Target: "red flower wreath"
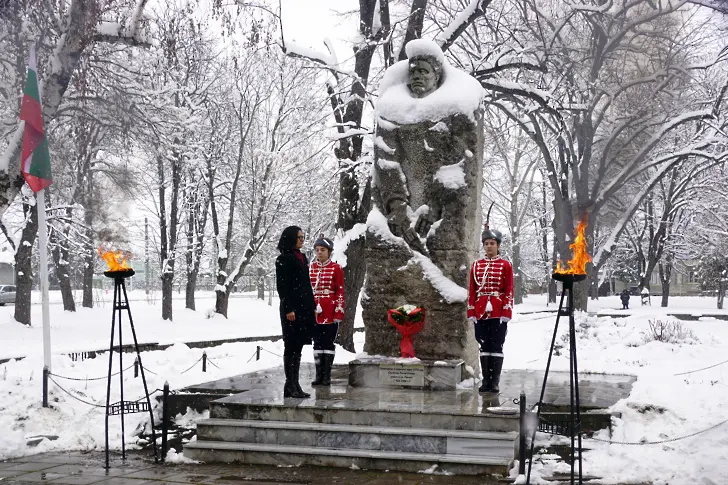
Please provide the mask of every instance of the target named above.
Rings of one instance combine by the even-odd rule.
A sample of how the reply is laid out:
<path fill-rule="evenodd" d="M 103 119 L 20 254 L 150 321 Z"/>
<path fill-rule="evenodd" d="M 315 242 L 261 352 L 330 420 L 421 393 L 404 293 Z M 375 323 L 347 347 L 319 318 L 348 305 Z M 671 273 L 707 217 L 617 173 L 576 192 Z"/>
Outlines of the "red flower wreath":
<path fill-rule="evenodd" d="M 398 331 L 402 336 L 400 344 L 401 356 L 404 358 L 410 358 L 415 357 L 413 344 L 412 340 L 413 336 L 423 328 L 425 320 L 425 312 L 423 308 L 412 305 L 404 305 L 394 309 L 388 310 L 388 320 Z"/>

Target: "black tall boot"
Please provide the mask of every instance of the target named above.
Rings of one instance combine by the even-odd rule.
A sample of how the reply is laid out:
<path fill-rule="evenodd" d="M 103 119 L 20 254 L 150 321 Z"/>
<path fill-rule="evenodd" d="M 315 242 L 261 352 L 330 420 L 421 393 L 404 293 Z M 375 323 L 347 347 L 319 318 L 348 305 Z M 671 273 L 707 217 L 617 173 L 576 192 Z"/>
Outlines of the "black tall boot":
<path fill-rule="evenodd" d="M 297 395 L 291 397 L 306 398 L 310 397 L 310 394 L 303 391 L 300 385 L 299 381 L 299 377 L 301 356 L 301 352 L 293 353 L 293 363 L 292 361 L 293 369 L 292 367 L 293 372 L 291 378 L 295 385 L 297 390 Z"/>
<path fill-rule="evenodd" d="M 319 353 L 315 353 L 314 358 L 316 371 L 316 375 L 315 380 L 311 382 L 312 386 L 322 385 L 324 364 L 324 360 L 325 354 Z"/>
<path fill-rule="evenodd" d="M 323 372 L 321 384 L 323 386 L 330 386 L 331 382 L 331 371 L 333 363 L 335 356 L 334 354 L 325 353 L 321 354 L 323 363 Z"/>
<path fill-rule="evenodd" d="M 483 380 L 478 390 L 479 393 L 489 392 L 490 387 L 491 371 L 490 369 L 492 365 L 491 356 L 480 356 L 480 360 L 483 376 Z"/>
<path fill-rule="evenodd" d="M 284 386 L 284 397 L 297 397 L 298 392 L 297 388 L 292 379 L 292 374 L 293 364 L 292 366 L 293 354 L 284 352 L 284 357 L 283 355 L 285 378 L 286 378 Z"/>
<path fill-rule="evenodd" d="M 489 388 L 489 392 L 498 393 L 499 391 L 499 383 L 502 369 L 503 361 L 503 357 L 491 357 L 491 361 L 492 371 L 491 375 Z"/>

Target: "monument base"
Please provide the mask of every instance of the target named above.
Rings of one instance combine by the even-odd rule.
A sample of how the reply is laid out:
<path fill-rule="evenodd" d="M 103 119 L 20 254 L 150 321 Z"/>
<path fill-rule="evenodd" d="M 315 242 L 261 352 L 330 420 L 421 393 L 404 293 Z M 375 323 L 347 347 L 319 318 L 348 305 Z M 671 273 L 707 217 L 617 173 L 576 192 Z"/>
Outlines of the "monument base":
<path fill-rule="evenodd" d="M 354 387 L 438 390 L 455 390 L 458 384 L 462 381 L 464 361 L 462 359 L 452 360 L 428 361 L 416 359 L 407 359 L 383 356 L 352 360 L 349 364 L 349 377 L 348 384 Z"/>

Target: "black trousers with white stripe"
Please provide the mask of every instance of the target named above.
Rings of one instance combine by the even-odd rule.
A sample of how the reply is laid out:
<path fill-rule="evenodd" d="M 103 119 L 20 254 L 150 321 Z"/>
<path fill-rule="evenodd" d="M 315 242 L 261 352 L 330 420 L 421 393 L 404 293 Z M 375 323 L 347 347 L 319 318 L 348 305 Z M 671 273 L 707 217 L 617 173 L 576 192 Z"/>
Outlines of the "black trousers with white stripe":
<path fill-rule="evenodd" d="M 328 324 L 316 324 L 313 335 L 313 340 L 314 356 L 318 354 L 328 354 L 335 355 L 335 346 L 334 342 L 338 333 L 339 323 L 335 323 Z"/>
<path fill-rule="evenodd" d="M 503 347 L 507 332 L 507 322 L 501 322 L 499 317 L 487 319 L 479 320 L 475 323 L 475 336 L 480 348 L 480 355 L 484 356 L 503 357 Z"/>

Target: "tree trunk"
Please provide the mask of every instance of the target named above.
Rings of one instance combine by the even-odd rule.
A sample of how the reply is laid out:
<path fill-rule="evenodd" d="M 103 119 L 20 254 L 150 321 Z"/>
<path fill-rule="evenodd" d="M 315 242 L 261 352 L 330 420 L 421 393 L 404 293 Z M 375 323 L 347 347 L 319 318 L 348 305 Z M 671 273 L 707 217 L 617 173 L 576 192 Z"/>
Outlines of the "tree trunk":
<path fill-rule="evenodd" d="M 721 278 L 719 279 L 717 297 L 717 309 L 723 309 L 724 300 L 725 292 L 725 284 L 721 274 Z"/>
<path fill-rule="evenodd" d="M 162 274 L 162 320 L 173 320 L 172 300 L 174 271 L 174 260 L 177 238 L 178 210 L 178 197 L 181 180 L 181 155 L 174 149 L 172 166 L 169 220 L 167 220 L 166 205 L 166 183 L 164 161 L 162 154 L 157 156 L 157 163 L 159 187 L 158 189 L 159 205 L 160 242 L 160 254 Z M 175 139 L 177 145 L 179 141 Z"/>
<path fill-rule="evenodd" d="M 93 252 L 90 257 L 86 255 L 83 274 L 82 307 L 89 308 L 93 308 L 93 286 L 94 264 Z"/>
<path fill-rule="evenodd" d="M 53 245 L 52 256 L 61 293 L 64 311 L 76 312 L 74 297 L 68 269 L 69 265 L 68 256 L 69 258 L 69 251 L 65 245 L 68 241 L 62 241 L 57 235 L 53 237 L 55 244 Z"/>
<path fill-rule="evenodd" d="M 187 279 L 185 289 L 185 308 L 195 310 L 195 295 L 194 297 L 197 276 L 194 270 L 194 219 L 196 215 L 194 211 L 194 204 L 190 199 L 189 190 L 185 188 L 185 200 L 188 211 L 187 216 L 187 226 L 186 235 L 187 247 L 185 251 L 186 272 Z"/>
<path fill-rule="evenodd" d="M 87 246 L 83 256 L 84 263 L 83 276 L 83 289 L 82 306 L 88 308 L 93 308 L 93 279 L 95 262 L 94 233 L 91 228 L 92 222 L 91 210 L 86 210 L 84 218 L 87 228 L 86 234 L 88 239 Z"/>
<path fill-rule="evenodd" d="M 15 320 L 30 327 L 31 323 L 31 302 L 33 278 L 32 269 L 32 255 L 34 242 L 38 231 L 38 224 L 37 211 L 35 206 L 24 205 L 27 221 L 22 231 L 21 242 L 18 247 L 15 255 L 16 287 Z"/>
<path fill-rule="evenodd" d="M 185 292 L 185 308 L 193 310 L 196 310 L 195 299 L 195 293 L 197 278 L 197 272 L 188 272 L 187 277 Z"/>
<path fill-rule="evenodd" d="M 668 302 L 670 289 L 670 285 L 672 266 L 671 262 L 669 258 L 667 258 L 668 260 L 665 264 L 661 263 L 659 265 L 659 275 L 661 283 L 661 288 L 662 292 L 661 299 L 661 307 L 668 307 Z"/>
<path fill-rule="evenodd" d="M 557 299 L 557 287 L 556 282 L 549 274 L 548 293 L 548 303 L 556 303 Z M 551 264 L 551 270 L 553 271 L 556 267 L 557 257 L 557 253 L 555 239 L 554 242 L 552 251 Z"/>
<path fill-rule="evenodd" d="M 227 287 L 226 291 L 216 291 L 216 299 L 215 312 L 220 314 L 227 318 L 229 300 L 229 296 L 234 283 L 232 283 Z"/>
<path fill-rule="evenodd" d="M 640 295 L 642 294 L 642 290 L 643 288 L 647 288 L 649 292 L 650 286 L 649 282 L 651 278 L 651 271 L 649 276 L 641 276 L 639 282 L 638 291 Z"/>
<path fill-rule="evenodd" d="M 363 286 L 366 273 L 365 244 L 365 237 L 360 237 L 350 243 L 347 249 L 347 264 L 344 269 L 346 302 L 344 315 L 344 319 L 339 328 L 339 332 L 337 336 L 337 342 L 345 349 L 350 352 L 355 352 L 353 339 L 354 331 L 354 325 L 360 291 Z"/>
<path fill-rule="evenodd" d="M 588 295 L 590 282 L 597 277 L 597 271 L 592 262 L 586 264 L 586 270 L 587 276 L 586 280 L 579 282 L 574 285 L 574 310 L 587 311 L 588 305 Z M 594 227 L 593 221 L 590 221 L 585 230 L 585 238 L 587 242 L 587 252 L 593 255 Z M 572 249 L 568 249 L 568 251 L 562 251 L 562 257 L 569 255 L 565 259 L 567 261 L 573 257 Z M 564 243 L 568 247 L 568 241 Z M 571 239 L 576 239 L 573 235 Z"/>
<path fill-rule="evenodd" d="M 265 301 L 265 270 L 262 268 L 258 268 L 257 285 L 257 298 Z"/>
<path fill-rule="evenodd" d="M 172 308 L 173 279 L 173 274 L 165 271 L 161 277 L 162 283 L 162 320 L 172 320 L 173 313 Z"/>
<path fill-rule="evenodd" d="M 598 273 L 599 272 L 595 271 L 590 274 L 587 280 L 589 283 L 589 291 L 591 300 L 598 300 L 599 296 L 599 280 Z"/>
<path fill-rule="evenodd" d="M 523 304 L 523 284 L 522 280 L 521 267 L 520 244 L 518 244 L 513 246 L 513 259 L 514 281 L 514 304 Z"/>

